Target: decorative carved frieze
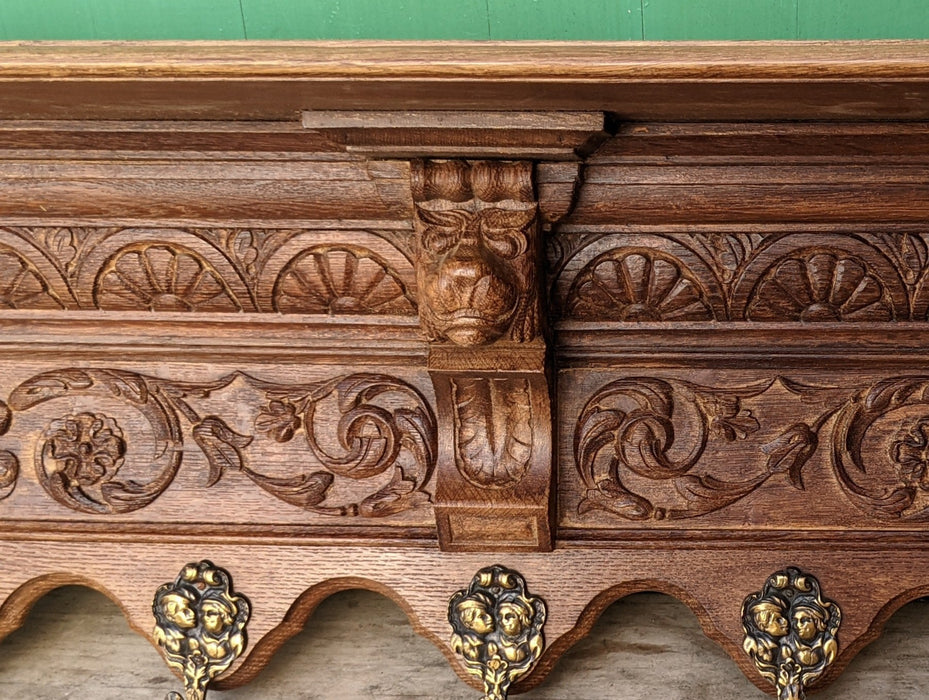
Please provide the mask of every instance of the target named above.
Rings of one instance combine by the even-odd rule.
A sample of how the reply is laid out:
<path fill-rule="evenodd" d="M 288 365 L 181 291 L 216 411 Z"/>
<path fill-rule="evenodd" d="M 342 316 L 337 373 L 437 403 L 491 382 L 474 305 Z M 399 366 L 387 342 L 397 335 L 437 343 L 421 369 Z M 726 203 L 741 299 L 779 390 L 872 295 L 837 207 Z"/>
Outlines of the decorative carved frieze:
<path fill-rule="evenodd" d="M 546 618 L 546 606 L 541 598 L 529 594 L 525 581 L 518 572 L 496 565 L 478 571 L 468 588 L 460 590 L 451 597 L 448 608 L 448 619 L 453 631 L 450 643 L 453 650 L 460 655 L 468 671 L 482 680 L 484 685 L 484 700 L 506 700 L 511 684 L 531 670 L 544 650 L 543 626 Z"/>
<path fill-rule="evenodd" d="M 916 375 L 879 378 L 863 389 L 809 383 L 784 376 L 762 378 L 750 384 L 716 387 L 681 380 L 642 376 L 625 377 L 605 384 L 588 400 L 578 418 L 574 435 L 574 462 L 585 491 L 577 507 L 578 515 L 600 510 L 630 520 L 669 520 L 704 516 L 727 507 L 756 492 L 771 479 L 783 479 L 799 492 L 807 489 L 807 465 L 816 454 L 831 467 L 832 482 L 865 517 L 882 521 L 925 522 L 929 515 L 929 376 Z M 742 444 L 735 456 L 724 457 L 737 442 Z M 772 410 L 764 411 L 765 400 Z"/>
<path fill-rule="evenodd" d="M 835 602 L 822 597 L 819 583 L 815 577 L 796 568 L 790 567 L 769 577 L 761 591 L 749 595 L 742 604 L 742 624 L 745 634 L 743 647 L 762 675 L 776 687 L 779 700 L 804 700 L 806 687 L 815 682 L 835 659 L 838 651 L 837 635 L 841 621 L 841 610 Z"/>
<path fill-rule="evenodd" d="M 549 262 L 555 273 L 555 296 L 563 318 L 587 321 L 612 322 L 666 321 L 845 322 L 925 321 L 929 307 L 929 234 L 922 232 L 859 233 L 845 235 L 794 233 L 718 233 L 575 234 L 549 247 Z"/>
<path fill-rule="evenodd" d="M 250 615 L 250 605 L 245 597 L 232 591 L 229 573 L 205 560 L 184 567 L 174 582 L 162 585 L 156 592 L 152 606 L 156 622 L 153 633 L 154 642 L 162 649 L 168 665 L 182 674 L 185 687 L 185 696 L 172 692 L 166 696 L 166 700 L 204 700 L 210 682 L 229 668 L 245 649 L 246 641 L 245 627 Z"/>
<path fill-rule="evenodd" d="M 415 283 L 404 234 L 397 232 L 341 232 L 288 229 L 61 227 L 0 228 L 0 309 L 77 309 L 179 312 L 230 312 L 251 311 L 337 315 L 372 314 L 416 315 Z"/>
<path fill-rule="evenodd" d="M 276 498 L 308 511 L 324 515 L 378 517 L 431 506 L 430 485 L 436 459 L 436 426 L 432 410 L 418 391 L 405 381 L 384 374 L 362 373 L 343 375 L 314 383 L 294 385 L 266 381 L 238 371 L 206 382 L 176 381 L 120 369 L 72 368 L 45 372 L 18 384 L 2 407 L 0 434 L 7 431 L 13 416 L 59 400 L 102 403 L 122 410 L 114 416 L 100 411 L 73 412 L 50 420 L 35 445 L 36 476 L 47 493 L 63 506 L 89 514 L 128 513 L 148 506 L 172 484 L 183 461 L 186 428 L 209 465 L 205 487 L 215 486 L 228 472 L 239 472 Z M 302 432 L 311 456 L 283 472 L 265 473 L 255 452 L 267 454 L 271 447 L 261 442 L 288 443 Z M 11 495 L 20 474 L 16 455 L 3 450 L 0 454 L 0 500 Z M 264 396 L 264 402 L 254 406 L 232 405 L 213 396 L 225 390 L 233 391 L 238 383 Z M 234 430 L 237 416 L 250 412 L 254 415 L 252 435 Z M 122 415 L 133 421 L 140 414 L 148 431 L 121 428 Z M 230 413 L 225 418 L 210 410 Z"/>

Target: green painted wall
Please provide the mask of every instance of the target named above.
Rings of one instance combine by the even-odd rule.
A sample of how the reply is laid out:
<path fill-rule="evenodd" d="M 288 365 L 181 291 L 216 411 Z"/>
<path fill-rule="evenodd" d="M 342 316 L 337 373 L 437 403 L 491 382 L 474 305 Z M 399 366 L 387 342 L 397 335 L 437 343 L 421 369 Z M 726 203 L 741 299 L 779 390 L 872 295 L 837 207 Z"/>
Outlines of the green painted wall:
<path fill-rule="evenodd" d="M 611 40 L 929 38 L 929 0 L 0 0 L 0 40 L 55 39 L 503 39 Z"/>

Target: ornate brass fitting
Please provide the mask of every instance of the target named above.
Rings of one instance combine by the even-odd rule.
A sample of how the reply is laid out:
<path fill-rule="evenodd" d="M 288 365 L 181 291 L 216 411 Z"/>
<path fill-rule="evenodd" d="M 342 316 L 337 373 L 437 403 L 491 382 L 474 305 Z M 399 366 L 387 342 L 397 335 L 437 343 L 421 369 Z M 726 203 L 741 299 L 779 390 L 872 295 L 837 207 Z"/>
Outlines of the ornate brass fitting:
<path fill-rule="evenodd" d="M 452 649 L 462 656 L 470 673 L 481 678 L 484 684 L 484 700 L 506 700 L 508 689 L 515 680 L 529 672 L 541 655 L 544 648 L 542 629 L 546 616 L 546 606 L 541 598 L 529 595 L 523 577 L 515 571 L 496 565 L 478 571 L 467 590 L 460 590 L 452 596 L 449 603 L 448 618 L 453 630 L 450 642 Z"/>
<path fill-rule="evenodd" d="M 185 697 L 173 691 L 166 696 L 167 700 L 204 700 L 208 685 L 213 678 L 228 669 L 245 648 L 246 638 L 244 629 L 249 617 L 250 607 L 246 598 L 233 593 L 228 572 L 206 561 L 186 565 L 174 582 L 162 585 L 156 592 L 153 603 L 153 611 L 156 621 L 153 635 L 156 642 L 163 650 L 167 663 L 184 675 Z"/>
<path fill-rule="evenodd" d="M 837 633 L 841 620 L 841 610 L 835 602 L 822 597 L 819 583 L 816 578 L 795 568 L 789 568 L 771 575 L 761 591 L 749 595 L 742 605 L 742 622 L 745 633 L 743 648 L 752 659 L 761 674 L 776 686 L 779 700 L 804 700 L 805 688 L 819 678 L 836 657 L 838 649 Z"/>

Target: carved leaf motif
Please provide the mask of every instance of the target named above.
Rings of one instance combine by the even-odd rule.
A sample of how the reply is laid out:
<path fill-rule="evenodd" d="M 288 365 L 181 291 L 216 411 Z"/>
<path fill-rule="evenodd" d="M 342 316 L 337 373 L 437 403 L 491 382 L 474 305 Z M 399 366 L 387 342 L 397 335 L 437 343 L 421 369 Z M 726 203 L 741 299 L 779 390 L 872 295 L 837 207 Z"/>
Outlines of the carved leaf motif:
<path fill-rule="evenodd" d="M 26 410 L 51 399 L 64 396 L 71 392 L 87 389 L 93 386 L 94 380 L 86 371 L 77 369 L 61 369 L 40 374 L 22 383 L 14 389 L 10 396 L 9 404 L 13 409 L 21 411 Z"/>
<path fill-rule="evenodd" d="M 762 452 L 768 456 L 766 464 L 768 472 L 772 474 L 786 472 L 791 484 L 801 491 L 805 488 L 802 478 L 802 469 L 817 449 L 818 443 L 818 435 L 805 423 L 795 423 L 773 440 L 762 446 Z"/>
<path fill-rule="evenodd" d="M 927 243 L 925 234 L 913 233 L 892 234 L 884 233 L 875 236 L 880 248 L 887 253 L 889 258 L 895 261 L 897 268 L 908 285 L 916 284 L 929 264 L 929 247 Z"/>
<path fill-rule="evenodd" d="M 207 458 L 210 468 L 207 486 L 213 486 L 221 478 L 225 471 L 231 469 L 240 470 L 245 462 L 241 451 L 252 442 L 253 438 L 239 433 L 233 430 L 220 418 L 216 416 L 207 416 L 198 424 L 193 427 L 192 434 L 195 440 Z"/>
<path fill-rule="evenodd" d="M 520 379 L 489 379 L 476 377 L 451 380 L 454 397 L 456 456 L 458 470 L 468 480 L 481 487 L 500 488 L 511 486 L 519 482 L 528 471 L 532 454 L 532 410 L 528 382 Z"/>
<path fill-rule="evenodd" d="M 760 234 L 702 234 L 696 233 L 690 237 L 696 248 L 703 252 L 723 282 L 728 283 L 732 281 L 741 267 L 752 255 L 764 241 L 764 236 Z"/>
<path fill-rule="evenodd" d="M 358 514 L 365 517 L 382 517 L 418 507 L 429 502 L 428 495 L 416 489 L 416 480 L 405 478 L 401 468 L 396 467 L 391 481 L 384 487 L 375 493 L 364 498 L 358 505 Z"/>
<path fill-rule="evenodd" d="M 679 493 L 687 499 L 690 504 L 686 510 L 681 513 L 684 517 L 697 517 L 728 506 L 745 497 L 756 489 L 767 480 L 770 474 L 762 473 L 752 478 L 741 481 L 729 481 L 720 479 L 711 475 L 685 475 L 675 480 L 675 487 Z M 671 511 L 664 517 L 678 517 L 677 511 Z"/>
<path fill-rule="evenodd" d="M 250 469 L 246 466 L 242 469 L 254 482 L 274 496 L 286 502 L 301 508 L 310 509 L 322 503 L 327 498 L 327 493 L 335 478 L 332 473 L 325 471 L 317 471 L 310 473 L 302 473 L 288 477 L 273 477 L 261 474 Z M 332 509 L 328 511 L 340 515 L 355 514 L 353 507 Z"/>

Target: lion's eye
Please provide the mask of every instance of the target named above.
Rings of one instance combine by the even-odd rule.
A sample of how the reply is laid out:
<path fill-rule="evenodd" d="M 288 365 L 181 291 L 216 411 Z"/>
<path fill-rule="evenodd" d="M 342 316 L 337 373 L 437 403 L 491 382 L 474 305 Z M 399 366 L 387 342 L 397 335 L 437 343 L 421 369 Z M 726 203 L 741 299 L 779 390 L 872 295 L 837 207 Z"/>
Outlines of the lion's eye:
<path fill-rule="evenodd" d="M 525 234 L 521 231 L 512 229 L 496 229 L 485 227 L 482 232 L 485 246 L 498 256 L 505 259 L 513 259 L 524 253 L 527 247 L 527 242 Z"/>
<path fill-rule="evenodd" d="M 526 228 L 533 218 L 533 212 L 515 211 L 497 209 L 485 211 L 481 222 L 481 229 L 484 245 L 498 256 L 505 259 L 514 259 L 526 251 L 528 244 Z"/>
<path fill-rule="evenodd" d="M 434 254 L 443 254 L 449 251 L 456 243 L 458 239 L 458 232 L 454 230 L 440 227 L 431 226 L 426 229 L 423 238 L 423 243 L 426 249 Z"/>

